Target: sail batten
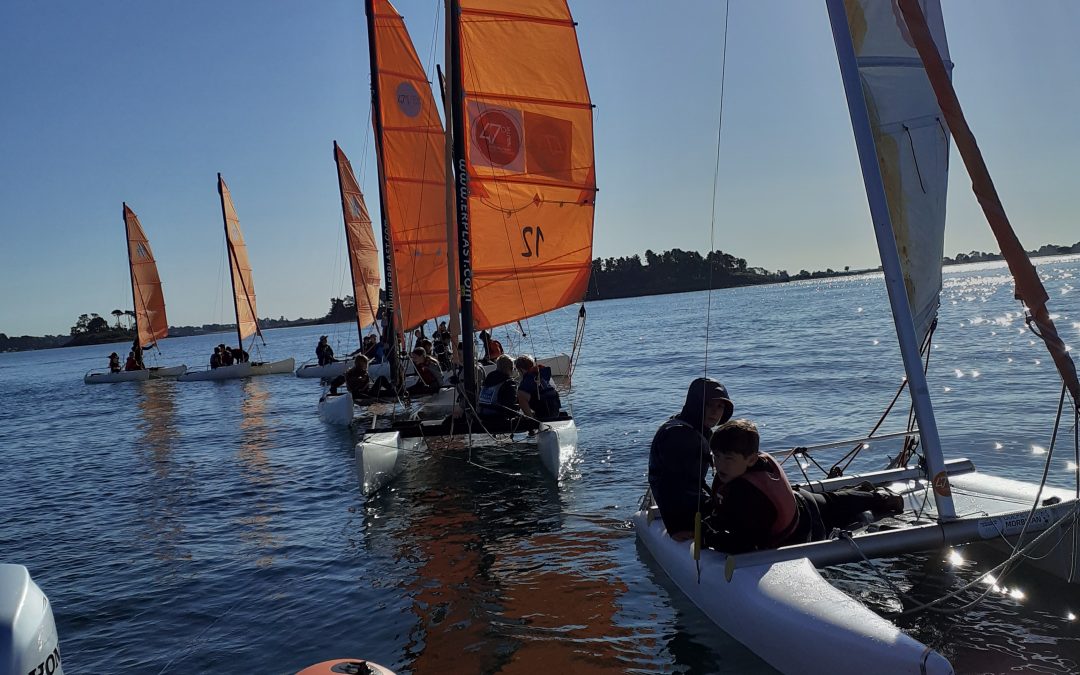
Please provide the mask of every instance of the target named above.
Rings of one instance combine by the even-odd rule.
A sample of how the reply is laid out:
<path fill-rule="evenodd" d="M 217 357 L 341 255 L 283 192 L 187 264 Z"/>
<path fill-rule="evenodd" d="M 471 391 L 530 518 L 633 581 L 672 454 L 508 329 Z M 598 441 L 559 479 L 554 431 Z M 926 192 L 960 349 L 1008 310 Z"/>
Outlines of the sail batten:
<path fill-rule="evenodd" d="M 350 161 L 335 141 L 334 147 L 349 257 L 350 269 L 352 278 L 358 329 L 361 333 L 364 328 L 375 323 L 378 311 L 381 280 L 379 272 L 379 255 L 371 220 L 362 192 L 357 182 Z"/>
<path fill-rule="evenodd" d="M 233 292 L 233 297 L 240 347 L 243 348 L 243 341 L 253 335 L 262 335 L 257 319 L 256 298 L 251 265 L 236 211 L 228 187 L 219 173 L 218 178 L 218 189 L 221 201 Z"/>
<path fill-rule="evenodd" d="M 506 12 L 504 4 L 485 0 L 461 0 L 458 48 L 464 101 L 461 109 L 470 191 L 469 200 L 472 308 L 476 329 L 489 328 L 528 318 L 583 299 L 591 270 L 594 204 L 596 194 L 592 108 L 572 16 L 565 0 L 524 0 Z"/>
<path fill-rule="evenodd" d="M 168 321 L 166 315 L 162 284 L 148 239 L 137 216 L 125 202 L 123 210 L 128 247 L 129 270 L 134 304 L 135 321 L 139 344 L 145 349 L 152 347 L 158 340 L 168 336 Z"/>

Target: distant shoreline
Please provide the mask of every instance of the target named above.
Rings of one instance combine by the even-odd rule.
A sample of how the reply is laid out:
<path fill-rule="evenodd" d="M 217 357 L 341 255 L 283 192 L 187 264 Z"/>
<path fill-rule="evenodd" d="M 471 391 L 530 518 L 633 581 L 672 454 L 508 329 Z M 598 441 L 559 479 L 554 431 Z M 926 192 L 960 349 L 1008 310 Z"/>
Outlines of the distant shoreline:
<path fill-rule="evenodd" d="M 740 268 L 727 270 L 711 279 L 673 277 L 657 279 L 626 278 L 628 272 L 632 277 L 639 271 L 649 270 L 650 265 L 641 265 L 639 256 L 628 258 L 595 259 L 592 280 L 584 300 L 590 302 L 693 292 L 784 283 L 803 280 L 857 276 L 881 272 L 881 267 L 850 270 L 801 271 L 793 276 L 784 271 L 770 272 L 761 268 L 746 268 L 743 260 Z M 55 335 L 10 337 L 0 332 L 0 353 L 52 349 L 121 342 L 134 339 L 134 330 L 111 328 L 102 332 L 71 336 Z M 265 329 L 336 324 L 350 321 L 332 308 L 332 315 L 316 319 L 261 319 L 260 326 Z M 201 326 L 178 326 L 169 328 L 169 337 L 180 337 L 235 332 L 235 324 L 205 324 Z M 959 265 L 1003 261 L 1001 254 L 974 252 L 959 255 L 954 258 L 945 257 L 942 264 L 946 267 Z M 1080 254 L 1080 242 L 1070 247 L 1047 245 L 1027 253 L 1033 259 Z M 638 268 L 608 271 L 603 263 L 620 262 L 637 258 Z M 622 276 L 613 280 L 610 276 Z M 695 253 L 699 260 L 705 261 Z"/>

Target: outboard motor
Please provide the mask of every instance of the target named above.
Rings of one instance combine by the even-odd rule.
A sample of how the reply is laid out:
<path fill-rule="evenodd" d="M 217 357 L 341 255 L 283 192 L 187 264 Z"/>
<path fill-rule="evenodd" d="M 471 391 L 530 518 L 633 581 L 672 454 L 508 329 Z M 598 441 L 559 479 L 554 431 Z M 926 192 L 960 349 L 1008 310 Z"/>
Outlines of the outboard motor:
<path fill-rule="evenodd" d="M 0 563 L 0 675 L 63 675 L 56 628 L 50 604 L 46 596 L 31 578 L 26 566 Z"/>

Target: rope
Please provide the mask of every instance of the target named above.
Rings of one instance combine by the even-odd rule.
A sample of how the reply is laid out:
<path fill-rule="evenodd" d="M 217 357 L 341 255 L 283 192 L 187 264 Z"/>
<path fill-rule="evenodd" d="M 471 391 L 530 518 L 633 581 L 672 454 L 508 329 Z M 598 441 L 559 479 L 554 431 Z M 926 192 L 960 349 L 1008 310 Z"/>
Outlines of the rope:
<path fill-rule="evenodd" d="M 715 246 L 716 202 L 721 150 L 724 93 L 726 80 L 726 57 L 728 38 L 729 16 L 730 3 L 725 0 L 724 6 L 723 45 L 721 50 L 720 91 L 716 143 L 716 153 L 710 210 L 710 252 L 708 258 L 708 284 L 703 376 L 708 377 L 708 362 L 711 325 L 711 305 L 713 286 L 713 268 L 712 259 Z M 697 508 L 695 514 L 694 543 L 694 556 L 696 573 L 699 581 L 701 572 L 699 554 L 702 547 L 702 492 L 699 488 L 697 496 Z M 699 449 L 699 475 L 704 475 L 706 458 Z M 702 419 L 704 417 L 706 402 L 702 396 Z"/>

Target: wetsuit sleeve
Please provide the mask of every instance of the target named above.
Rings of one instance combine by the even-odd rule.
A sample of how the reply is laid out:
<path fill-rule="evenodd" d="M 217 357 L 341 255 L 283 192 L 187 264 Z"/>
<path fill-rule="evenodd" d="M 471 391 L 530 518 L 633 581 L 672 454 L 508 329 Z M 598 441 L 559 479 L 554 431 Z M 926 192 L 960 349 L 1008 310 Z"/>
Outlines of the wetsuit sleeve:
<path fill-rule="evenodd" d="M 707 531 L 705 543 L 712 548 L 731 553 L 739 553 L 768 547 L 771 529 L 777 515 L 775 507 L 763 493 L 747 481 L 737 479 L 729 485 L 723 499 L 714 504 L 714 510 L 706 521 Z"/>
<path fill-rule="evenodd" d="M 703 516 L 711 512 L 711 502 L 702 476 L 710 465 L 712 459 L 704 450 L 702 436 L 692 429 L 684 427 L 674 427 L 662 431 L 655 440 L 650 454 L 649 480 L 652 493 L 666 527 L 671 532 L 689 531 L 693 529 L 694 515 L 700 506 Z"/>

